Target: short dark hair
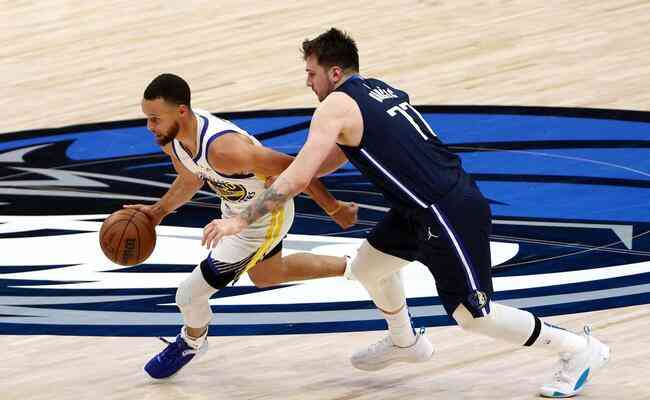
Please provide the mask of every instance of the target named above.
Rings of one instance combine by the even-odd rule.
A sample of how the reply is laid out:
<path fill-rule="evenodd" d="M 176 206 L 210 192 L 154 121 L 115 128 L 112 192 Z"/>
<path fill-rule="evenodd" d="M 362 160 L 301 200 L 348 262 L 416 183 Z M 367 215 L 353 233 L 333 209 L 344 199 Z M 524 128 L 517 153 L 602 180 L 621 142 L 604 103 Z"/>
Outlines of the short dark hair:
<path fill-rule="evenodd" d="M 158 98 L 161 98 L 166 101 L 178 105 L 184 104 L 191 108 L 191 96 L 189 86 L 185 80 L 178 76 L 170 73 L 165 73 L 158 76 L 150 82 L 145 90 L 143 96 L 145 100 L 154 100 Z"/>
<path fill-rule="evenodd" d="M 314 54 L 320 65 L 327 67 L 338 66 L 345 70 L 350 69 L 359 72 L 359 63 L 358 50 L 355 41 L 346 33 L 336 28 L 332 28 L 313 39 L 305 39 L 302 44 L 302 53 L 305 60 Z"/>

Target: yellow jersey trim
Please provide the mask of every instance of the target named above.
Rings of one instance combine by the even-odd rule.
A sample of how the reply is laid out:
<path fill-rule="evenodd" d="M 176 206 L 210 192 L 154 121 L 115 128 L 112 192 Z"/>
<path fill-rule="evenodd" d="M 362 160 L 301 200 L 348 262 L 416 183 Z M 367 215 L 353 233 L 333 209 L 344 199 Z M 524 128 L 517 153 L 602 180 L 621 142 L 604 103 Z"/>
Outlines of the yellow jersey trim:
<path fill-rule="evenodd" d="M 271 220 L 265 236 L 265 240 L 245 267 L 242 272 L 246 272 L 258 263 L 268 252 L 271 246 L 279 237 L 283 224 L 285 211 L 283 206 L 280 210 L 273 212 Z"/>

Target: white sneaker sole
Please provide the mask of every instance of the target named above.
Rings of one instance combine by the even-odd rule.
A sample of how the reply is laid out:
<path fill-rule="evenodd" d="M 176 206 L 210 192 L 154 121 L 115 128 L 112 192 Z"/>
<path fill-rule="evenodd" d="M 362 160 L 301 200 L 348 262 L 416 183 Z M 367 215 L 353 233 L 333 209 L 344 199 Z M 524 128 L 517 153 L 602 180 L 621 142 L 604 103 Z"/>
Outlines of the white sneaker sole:
<path fill-rule="evenodd" d="M 371 372 L 380 370 L 385 368 L 393 364 L 400 363 L 408 363 L 413 364 L 425 362 L 429 361 L 433 356 L 435 351 L 432 346 L 428 354 L 419 356 L 414 358 L 406 356 L 397 356 L 386 360 L 380 363 L 363 363 L 355 362 L 354 359 L 350 360 L 352 365 L 357 369 Z"/>

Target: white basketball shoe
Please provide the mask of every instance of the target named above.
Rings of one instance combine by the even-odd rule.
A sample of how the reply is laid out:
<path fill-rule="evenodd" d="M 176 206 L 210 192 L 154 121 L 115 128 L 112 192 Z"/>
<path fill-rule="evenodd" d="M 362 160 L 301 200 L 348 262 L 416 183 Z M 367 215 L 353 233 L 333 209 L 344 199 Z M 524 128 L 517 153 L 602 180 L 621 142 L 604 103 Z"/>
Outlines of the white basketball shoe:
<path fill-rule="evenodd" d="M 378 342 L 373 344 L 368 347 L 353 354 L 350 361 L 355 368 L 366 371 L 374 371 L 382 369 L 394 363 L 404 362 L 405 363 L 418 363 L 430 360 L 433 355 L 434 351 L 433 347 L 424 334 L 425 330 L 422 327 L 416 336 L 416 342 L 409 347 L 399 347 L 393 344 L 389 334 Z"/>
<path fill-rule="evenodd" d="M 542 386 L 540 393 L 542 397 L 561 398 L 572 397 L 582 390 L 591 377 L 601 368 L 607 363 L 610 353 L 609 347 L 598 340 L 591 336 L 591 328 L 585 325 L 583 335 L 587 341 L 587 345 L 585 349 L 576 353 L 561 353 L 559 371 L 555 372 L 552 383 Z"/>

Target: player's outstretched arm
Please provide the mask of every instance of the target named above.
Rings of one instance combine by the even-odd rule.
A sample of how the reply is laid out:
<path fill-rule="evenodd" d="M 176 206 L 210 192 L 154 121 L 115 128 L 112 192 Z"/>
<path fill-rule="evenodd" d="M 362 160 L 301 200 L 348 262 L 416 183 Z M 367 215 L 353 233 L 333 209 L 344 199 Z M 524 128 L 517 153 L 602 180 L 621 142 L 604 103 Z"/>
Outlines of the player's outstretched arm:
<path fill-rule="evenodd" d="M 294 157 L 285 154 L 263 146 L 257 146 L 253 144 L 245 137 L 236 133 L 230 133 L 224 135 L 212 143 L 209 152 L 210 162 L 212 166 L 220 172 L 229 174 L 253 171 L 257 176 L 268 177 L 274 177 L 280 175 L 293 161 Z M 352 203 L 338 201 L 326 188 L 318 178 L 314 178 L 304 190 L 338 225 L 345 229 L 355 224 L 357 219 L 357 206 Z"/>
<path fill-rule="evenodd" d="M 358 207 L 355 203 L 336 200 L 318 178 L 314 178 L 304 192 L 308 194 L 341 228 L 346 229 L 357 223 L 357 219 Z"/>
<path fill-rule="evenodd" d="M 317 172 L 317 176 L 320 177 L 327 175 L 335 171 L 348 161 L 347 157 L 339 147 L 335 145 L 332 149 L 323 162 L 319 168 Z"/>
<path fill-rule="evenodd" d="M 159 225 L 163 218 L 192 199 L 195 194 L 200 190 L 204 183 L 203 180 L 193 174 L 184 167 L 173 155 L 169 154 L 169 148 L 162 149 L 171 157 L 174 168 L 177 172 L 177 176 L 171 186 L 159 201 L 152 205 L 135 204 L 123 206 L 126 208 L 133 208 L 146 213 L 155 225 Z"/>
<path fill-rule="evenodd" d="M 345 105 L 337 101 L 338 96 L 330 96 L 317 108 L 311 123 L 308 138 L 305 144 L 293 162 L 275 181 L 273 185 L 252 201 L 250 205 L 240 214 L 230 218 L 213 220 L 204 229 L 202 244 L 210 248 L 220 241 L 222 237 L 239 233 L 256 220 L 274 210 L 281 208 L 287 200 L 294 197 L 299 193 L 305 190 L 315 176 L 320 166 L 336 144 L 337 138 L 345 123 L 344 116 L 347 110 Z"/>

